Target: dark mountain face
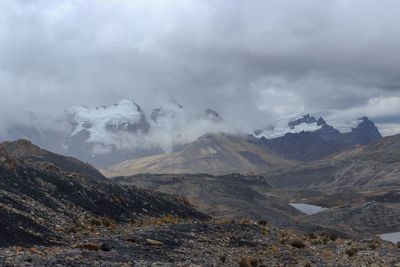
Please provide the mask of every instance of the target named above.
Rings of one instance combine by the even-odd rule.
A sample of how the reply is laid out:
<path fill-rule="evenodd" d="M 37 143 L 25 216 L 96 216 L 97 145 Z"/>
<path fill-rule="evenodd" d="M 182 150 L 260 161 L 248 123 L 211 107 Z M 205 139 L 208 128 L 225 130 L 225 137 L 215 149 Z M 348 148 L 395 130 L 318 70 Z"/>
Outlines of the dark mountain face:
<path fill-rule="evenodd" d="M 361 118 L 362 122 L 349 133 L 341 133 L 333 127 L 327 124 L 323 118 L 316 119 L 308 114 L 298 119 L 290 122 L 287 125 L 292 129 L 296 126 L 303 124 L 312 124 L 316 123 L 320 128 L 314 131 L 304 131 L 297 133 L 287 133 L 285 136 L 269 139 L 263 137 L 260 139 L 261 143 L 277 153 L 289 159 L 293 159 L 303 161 L 312 161 L 321 159 L 331 154 L 345 150 L 359 144 L 367 144 L 378 139 L 383 138 L 376 126 L 366 117 Z"/>
<path fill-rule="evenodd" d="M 400 135 L 385 137 L 366 145 L 357 146 L 352 149 L 335 154 L 319 161 L 299 165 L 287 170 L 281 174 L 269 174 L 268 180 L 273 187 L 284 189 L 292 189 L 343 190 L 368 190 L 389 187 L 400 187 L 400 182 L 398 178 L 400 174 Z"/>
<path fill-rule="evenodd" d="M 277 153 L 289 159 L 293 159 L 303 161 L 312 161 L 320 159 L 347 148 L 348 146 L 344 144 L 333 141 L 327 140 L 321 137 L 318 133 L 314 132 L 301 132 L 299 133 L 287 133 L 284 137 L 271 139 L 270 140 L 263 138 L 261 143 Z"/>
<path fill-rule="evenodd" d="M 378 139 L 382 138 L 382 136 L 377 128 L 374 123 L 367 118 L 368 117 L 365 117 L 361 118 L 362 121 L 356 128 L 352 129 L 353 139 L 353 143 L 356 144 L 367 144 Z"/>
<path fill-rule="evenodd" d="M 62 171 L 74 173 L 78 173 L 86 175 L 101 180 L 107 179 L 96 169 L 90 165 L 82 162 L 74 158 L 60 155 L 44 150 L 33 144 L 30 141 L 21 139 L 13 142 L 4 142 L 0 144 L 0 146 L 4 147 L 10 154 L 24 161 L 31 163 L 49 163 L 53 164 Z"/>
<path fill-rule="evenodd" d="M 292 121 L 291 120 L 288 124 L 291 129 L 295 128 L 294 127 L 294 126 L 299 125 L 303 123 L 310 124 L 317 122 L 317 120 L 313 117 L 308 114 L 296 120 Z"/>
<path fill-rule="evenodd" d="M 126 222 L 132 218 L 140 218 L 144 216 L 150 216 L 157 217 L 169 215 L 182 218 L 208 218 L 207 216 L 187 206 L 176 198 L 168 195 L 140 189 L 133 186 L 122 186 L 106 181 L 101 181 L 85 174 L 79 173 L 77 169 L 87 172 L 90 167 L 83 168 L 78 161 L 68 158 L 63 159 L 40 149 L 24 141 L 16 143 L 8 143 L 4 146 L 0 146 L 0 213 L 1 217 L 0 228 L 0 246 L 42 244 L 48 244 L 62 241 L 61 236 L 66 235 L 74 220 L 84 217 L 88 220 L 95 219 L 103 216 L 121 222 Z M 69 168 L 73 169 L 74 173 L 65 170 Z M 11 153 L 7 150 L 6 146 L 10 147 Z"/>

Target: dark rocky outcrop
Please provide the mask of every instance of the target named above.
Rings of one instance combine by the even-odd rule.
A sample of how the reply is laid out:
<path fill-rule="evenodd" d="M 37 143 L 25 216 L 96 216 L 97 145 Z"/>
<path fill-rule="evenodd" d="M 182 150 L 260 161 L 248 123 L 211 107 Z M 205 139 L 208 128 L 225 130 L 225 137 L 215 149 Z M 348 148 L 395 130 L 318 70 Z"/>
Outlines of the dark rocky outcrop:
<path fill-rule="evenodd" d="M 38 163 L 42 162 L 54 164 L 56 166 L 62 171 L 78 173 L 86 175 L 102 180 L 106 179 L 100 172 L 89 164 L 80 161 L 74 158 L 70 157 L 63 156 L 43 149 L 33 144 L 27 140 L 21 139 L 16 141 L 10 142 L 4 142 L 0 144 L 2 146 L 12 155 L 30 163 Z"/>
<path fill-rule="evenodd" d="M 95 178 L 85 173 L 79 173 L 79 161 L 64 168 L 57 165 L 74 160 L 53 155 L 25 141 L 20 141 L 16 143 L 8 143 L 4 146 L 0 146 L 0 195 L 1 211 L 0 246 L 18 245 L 41 244 L 64 241 L 60 232 L 67 232 L 73 221 L 83 215 L 89 218 L 98 218 L 103 216 L 117 222 L 127 222 L 131 219 L 137 219 L 145 216 L 158 217 L 166 215 L 181 218 L 190 218 L 207 219 L 207 216 L 184 204 L 181 200 L 168 195 L 138 188 L 134 186 L 121 186 L 108 181 Z M 74 172 L 65 171 L 69 168 L 73 168 Z M 82 168 L 82 172 L 87 172 L 88 168 Z M 5 148 L 10 147 L 11 153 Z"/>

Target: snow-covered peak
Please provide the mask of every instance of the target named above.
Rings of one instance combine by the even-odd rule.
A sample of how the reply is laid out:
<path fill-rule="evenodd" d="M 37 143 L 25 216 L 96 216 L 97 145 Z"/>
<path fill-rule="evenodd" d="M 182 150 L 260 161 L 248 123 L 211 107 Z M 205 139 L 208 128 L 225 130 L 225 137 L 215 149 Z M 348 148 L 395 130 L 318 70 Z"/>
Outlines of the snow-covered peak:
<path fill-rule="evenodd" d="M 166 122 L 174 119 L 178 119 L 182 117 L 184 111 L 184 107 L 175 101 L 171 101 L 156 108 L 154 108 L 151 114 L 151 119 L 152 123 L 160 125 Z"/>
<path fill-rule="evenodd" d="M 292 114 L 288 116 L 282 117 L 276 120 L 273 124 L 269 126 L 264 129 L 255 131 L 254 134 L 257 138 L 264 137 L 268 139 L 275 138 L 283 136 L 288 133 L 299 133 L 304 131 L 307 132 L 311 132 L 319 130 L 325 124 L 323 120 L 316 120 L 313 116 L 296 113 L 297 114 Z"/>
<path fill-rule="evenodd" d="M 139 126 L 143 126 L 147 123 L 140 107 L 132 101 L 124 99 L 117 104 L 106 106 L 102 106 L 94 108 L 90 108 L 83 106 L 72 107 L 66 111 L 71 115 L 72 122 L 75 126 L 70 136 L 74 136 L 83 130 L 89 131 L 90 135 L 88 142 L 98 142 L 106 144 L 113 143 L 110 139 L 110 133 L 114 133 L 120 131 L 134 132 L 138 130 Z"/>

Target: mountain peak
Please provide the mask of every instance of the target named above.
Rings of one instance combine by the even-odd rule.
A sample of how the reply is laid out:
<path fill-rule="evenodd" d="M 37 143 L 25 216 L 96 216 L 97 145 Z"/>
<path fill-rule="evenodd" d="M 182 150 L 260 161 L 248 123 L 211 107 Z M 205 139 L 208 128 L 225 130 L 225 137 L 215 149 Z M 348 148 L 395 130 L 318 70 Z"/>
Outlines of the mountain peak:
<path fill-rule="evenodd" d="M 156 124 L 167 124 L 173 119 L 181 117 L 182 113 L 184 112 L 184 108 L 182 105 L 175 101 L 170 101 L 156 108 L 154 108 L 150 116 L 152 122 Z M 169 122 L 164 122 L 167 121 Z"/>
<path fill-rule="evenodd" d="M 288 122 L 289 127 L 292 129 L 296 126 L 304 123 L 308 124 L 312 124 L 317 122 L 317 121 L 314 116 L 310 116 L 310 114 L 306 114 L 299 118 L 297 118 Z"/>
<path fill-rule="evenodd" d="M 0 144 L 4 147 L 10 152 L 12 151 L 14 155 L 33 154 L 39 155 L 43 154 L 43 150 L 39 147 L 33 144 L 30 140 L 23 139 L 19 139 L 15 141 L 7 141 Z"/>
<path fill-rule="evenodd" d="M 83 131 L 89 132 L 89 137 L 88 142 L 97 142 L 105 144 L 113 143 L 108 133 L 126 132 L 135 133 L 140 130 L 146 133 L 149 129 L 149 125 L 140 106 L 131 100 L 123 99 L 118 104 L 114 104 L 107 106 L 101 106 L 93 108 L 83 107 L 84 106 L 73 107 L 67 110 L 72 120 L 71 124 L 75 126 L 71 136 L 74 136 Z"/>
<path fill-rule="evenodd" d="M 254 135 L 259 138 L 263 136 L 267 138 L 274 138 L 281 137 L 288 133 L 312 132 L 316 131 L 322 128 L 323 123 L 319 124 L 315 117 L 308 114 L 300 114 L 296 113 L 298 114 L 294 114 L 284 117 L 278 118 L 274 124 L 268 126 L 262 130 L 258 130 L 254 132 Z"/>
<path fill-rule="evenodd" d="M 317 122 L 317 125 L 327 125 L 326 121 L 321 117 L 320 117 Z"/>
<path fill-rule="evenodd" d="M 356 136 L 358 143 L 363 144 L 367 144 L 371 142 L 372 141 L 382 138 L 382 136 L 379 131 L 378 129 L 373 122 L 368 119 L 369 118 L 365 116 L 361 118 L 360 117 L 360 122 L 356 127 L 352 129 L 352 133 Z"/>

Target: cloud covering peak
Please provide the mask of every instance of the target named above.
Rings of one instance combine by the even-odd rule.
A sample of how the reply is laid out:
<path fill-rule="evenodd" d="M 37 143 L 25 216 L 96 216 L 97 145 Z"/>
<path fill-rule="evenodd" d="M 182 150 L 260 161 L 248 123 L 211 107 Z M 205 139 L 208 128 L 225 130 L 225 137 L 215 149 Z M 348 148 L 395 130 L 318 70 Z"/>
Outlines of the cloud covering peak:
<path fill-rule="evenodd" d="M 95 106 L 116 103 L 121 99 L 132 99 L 146 109 L 154 108 L 154 103 L 163 103 L 172 98 L 183 104 L 186 110 L 196 113 L 207 107 L 217 110 L 235 128 L 241 128 L 245 131 L 265 125 L 272 118 L 298 112 L 308 112 L 329 117 L 345 116 L 355 118 L 367 115 L 382 127 L 391 125 L 394 130 L 399 123 L 400 89 L 400 31 L 399 2 L 394 0 L 382 1 L 365 0 L 295 1 L 284 0 L 256 1 L 184 1 L 70 0 L 57 1 L 43 0 L 30 1 L 20 0 L 5 0 L 0 2 L 0 128 L 18 121 L 30 121 L 32 114 L 48 115 L 61 112 L 69 107 L 79 105 Z"/>

